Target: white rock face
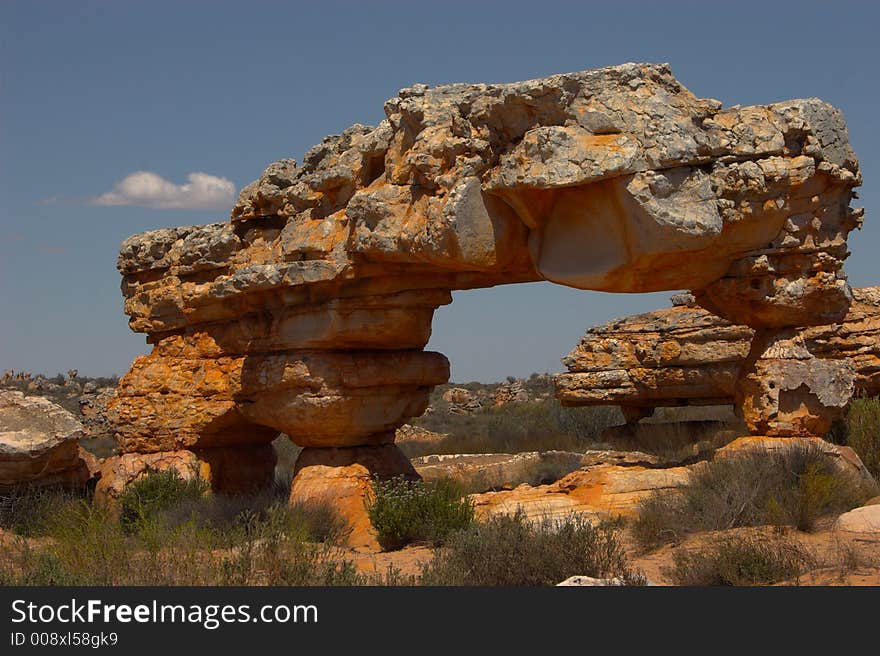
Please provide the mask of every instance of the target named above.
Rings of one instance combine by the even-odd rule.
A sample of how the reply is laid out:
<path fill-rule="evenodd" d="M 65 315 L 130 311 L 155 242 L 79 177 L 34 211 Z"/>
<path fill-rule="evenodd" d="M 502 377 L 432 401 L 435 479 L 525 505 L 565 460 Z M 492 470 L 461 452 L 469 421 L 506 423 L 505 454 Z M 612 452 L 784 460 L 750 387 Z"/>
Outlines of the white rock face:
<path fill-rule="evenodd" d="M 87 469 L 79 448 L 79 439 L 84 436 L 83 427 L 72 414 L 44 397 L 28 396 L 16 391 L 0 391 L 0 489 L 26 484 L 42 485 L 83 481 L 88 477 Z"/>
<path fill-rule="evenodd" d="M 880 505 L 876 504 L 857 508 L 841 515 L 837 520 L 836 527 L 838 530 L 850 532 L 880 534 Z"/>

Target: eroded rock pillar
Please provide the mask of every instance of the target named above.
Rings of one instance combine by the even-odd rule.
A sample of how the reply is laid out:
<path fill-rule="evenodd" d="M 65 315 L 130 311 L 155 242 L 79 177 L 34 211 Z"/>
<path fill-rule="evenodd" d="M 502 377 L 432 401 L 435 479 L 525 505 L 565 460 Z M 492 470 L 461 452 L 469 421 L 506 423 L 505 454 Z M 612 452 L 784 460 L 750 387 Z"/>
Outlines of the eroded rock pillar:
<path fill-rule="evenodd" d="M 841 418 L 854 392 L 855 370 L 850 361 L 819 358 L 809 351 L 802 336 L 795 329 L 759 330 L 752 343 L 751 350 L 738 379 L 735 391 L 735 400 L 741 416 L 752 434 L 783 437 L 804 436 L 824 436 L 835 420 Z"/>

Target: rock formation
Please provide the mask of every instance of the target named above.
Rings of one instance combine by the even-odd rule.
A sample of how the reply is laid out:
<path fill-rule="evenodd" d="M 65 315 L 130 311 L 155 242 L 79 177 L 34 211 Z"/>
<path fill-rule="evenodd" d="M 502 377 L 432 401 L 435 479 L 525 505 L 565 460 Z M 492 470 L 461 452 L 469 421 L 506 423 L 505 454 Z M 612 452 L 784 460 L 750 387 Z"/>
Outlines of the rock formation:
<path fill-rule="evenodd" d="M 20 486 L 42 486 L 59 485 L 69 487 L 82 487 L 91 479 L 97 468 L 96 460 L 79 446 L 79 440 L 84 434 L 83 427 L 72 414 L 45 398 L 25 395 L 16 391 L 0 391 L 0 491 L 5 492 Z"/>
<path fill-rule="evenodd" d="M 840 322 L 852 298 L 842 269 L 848 232 L 860 223 L 861 213 L 848 207 L 860 175 L 840 111 L 815 98 L 761 106 L 724 108 L 720 102 L 696 97 L 675 79 L 666 65 L 627 64 L 511 84 L 414 85 L 385 103 L 386 118 L 376 127 L 356 125 L 308 150 L 300 165 L 291 159 L 275 162 L 242 191 L 228 222 L 153 231 L 130 238 L 122 246 L 118 263 L 131 329 L 147 334 L 153 352 L 134 361 L 109 408 L 124 454 L 191 451 L 203 459 L 219 448 L 261 449 L 281 431 L 305 448 L 297 478 L 327 477 L 334 468 L 387 472 L 407 469 L 393 443 L 395 429 L 424 410 L 432 387 L 447 380 L 450 369 L 444 356 L 426 351 L 434 309 L 451 301 L 451 291 L 543 279 L 583 289 L 617 292 L 692 289 L 702 305 L 729 320 L 758 329 L 743 384 L 755 370 L 772 377 L 790 369 L 822 369 L 821 376 L 845 379 L 850 370 L 836 361 L 814 367 L 797 349 L 781 347 L 789 327 Z M 759 415 L 767 401 L 754 386 L 742 385 L 742 402 Z M 306 485 L 295 480 L 293 494 Z"/>
<path fill-rule="evenodd" d="M 694 305 L 693 299 L 680 298 L 674 307 L 619 319 L 591 329 L 563 361 L 569 372 L 556 376 L 557 397 L 568 406 L 620 404 L 631 421 L 650 414 L 658 406 L 734 404 L 740 372 L 747 362 L 755 331 L 744 325 L 736 325 Z M 754 384 L 757 393 L 773 401 L 757 407 L 743 407 L 744 417 L 755 433 L 769 432 L 770 412 L 780 431 L 785 423 L 791 433 L 820 434 L 827 430 L 827 423 L 811 423 L 810 403 L 841 409 L 848 399 L 850 384 L 865 395 L 880 395 L 880 286 L 852 290 L 854 299 L 847 315 L 837 324 L 800 328 L 784 342 L 777 336 L 777 349 L 782 342 L 801 354 L 802 367 L 780 367 L 778 358 L 760 362 L 760 375 L 754 374 L 738 384 L 747 390 Z M 849 362 L 855 374 L 852 380 L 836 377 L 837 368 L 827 371 L 825 362 Z"/>
<path fill-rule="evenodd" d="M 471 495 L 478 515 L 507 514 L 520 510 L 527 518 L 539 520 L 549 517 L 563 517 L 574 513 L 599 520 L 612 518 L 634 516 L 641 502 L 653 496 L 667 494 L 689 483 L 692 476 L 701 472 L 708 466 L 706 461 L 680 466 L 652 466 L 651 462 L 609 459 L 604 462 L 598 461 L 574 471 L 551 484 L 535 486 L 523 484 L 511 490 Z M 737 457 L 752 452 L 765 453 L 769 450 L 788 448 L 792 446 L 814 449 L 823 454 L 834 467 L 871 489 L 876 483 L 859 458 L 849 447 L 834 445 L 815 437 L 782 439 L 761 437 L 741 437 L 715 452 L 715 459 Z"/>

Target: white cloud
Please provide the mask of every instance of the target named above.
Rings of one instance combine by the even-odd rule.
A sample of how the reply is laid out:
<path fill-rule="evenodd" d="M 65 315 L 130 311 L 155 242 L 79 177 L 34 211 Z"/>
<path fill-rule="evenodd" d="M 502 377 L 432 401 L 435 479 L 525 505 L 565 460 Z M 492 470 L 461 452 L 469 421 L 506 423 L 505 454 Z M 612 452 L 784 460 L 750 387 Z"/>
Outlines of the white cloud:
<path fill-rule="evenodd" d="M 228 209 L 233 204 L 235 196 L 235 184 L 230 180 L 200 172 L 188 173 L 186 184 L 178 185 L 153 172 L 139 171 L 130 174 L 116 184 L 113 190 L 91 199 L 91 204 L 109 206 L 129 205 L 160 209 L 186 209 L 191 210 Z"/>

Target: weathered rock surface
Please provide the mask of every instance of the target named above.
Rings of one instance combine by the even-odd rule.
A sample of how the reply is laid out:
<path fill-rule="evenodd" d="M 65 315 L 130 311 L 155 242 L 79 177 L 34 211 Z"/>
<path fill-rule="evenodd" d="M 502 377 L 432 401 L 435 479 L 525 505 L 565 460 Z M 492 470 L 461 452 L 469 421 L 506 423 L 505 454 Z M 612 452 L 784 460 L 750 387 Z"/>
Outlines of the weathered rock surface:
<path fill-rule="evenodd" d="M 850 511 L 839 516 L 835 525 L 836 530 L 858 533 L 880 534 L 880 505 L 867 505 Z"/>
<path fill-rule="evenodd" d="M 613 517 L 634 515 L 640 502 L 652 495 L 668 492 L 688 483 L 692 468 L 687 466 L 662 468 L 601 464 L 577 470 L 549 485 L 531 486 L 526 483 L 508 491 L 489 492 L 471 496 L 478 515 L 511 514 L 521 510 L 527 518 L 537 520 L 567 516 L 574 513 L 598 520 Z"/>
<path fill-rule="evenodd" d="M 367 504 L 372 495 L 371 481 L 374 477 L 384 479 L 400 475 L 417 480 L 418 475 L 404 454 L 393 443 L 380 446 L 366 446 L 350 448 L 305 448 L 297 460 L 290 498 L 291 503 L 307 503 L 329 504 L 348 525 L 350 531 L 347 538 L 348 545 L 357 548 L 379 549 L 379 545 L 368 515 Z"/>
<path fill-rule="evenodd" d="M 25 395 L 15 391 L 1 391 L 0 396 L 0 490 L 7 490 L 19 486 L 29 486 L 62 485 L 72 487 L 84 486 L 93 476 L 96 465 L 95 459 L 79 447 L 79 440 L 84 434 L 83 427 L 71 413 L 45 398 Z"/>
<path fill-rule="evenodd" d="M 554 481 L 576 469 L 601 464 L 641 465 L 658 463 L 658 458 L 645 453 L 622 451 L 603 451 L 594 450 L 581 453 L 560 451 L 526 452 L 510 454 L 440 454 L 423 456 L 411 459 L 413 467 L 422 478 L 429 481 L 447 478 L 457 481 L 470 490 L 477 491 L 515 487 L 525 482 L 536 484 Z"/>
<path fill-rule="evenodd" d="M 822 435 L 830 418 L 846 404 L 853 388 L 869 395 L 880 395 L 880 286 L 852 290 L 854 299 L 845 320 L 828 326 L 815 326 L 773 334 L 759 346 L 762 356 L 744 376 L 755 333 L 749 326 L 735 325 L 692 304 L 692 299 L 679 299 L 679 306 L 620 319 L 589 330 L 572 352 L 563 360 L 569 371 L 556 376 L 557 395 L 565 406 L 619 404 L 632 410 L 632 416 L 638 419 L 637 410 L 649 415 L 653 408 L 686 404 L 725 404 L 735 402 L 738 379 L 742 396 L 765 399 L 760 404 L 743 406 L 743 415 L 755 433 L 795 434 L 799 432 Z M 841 365 L 836 362 L 847 362 L 853 369 Z"/>
<path fill-rule="evenodd" d="M 510 84 L 414 85 L 385 104 L 386 119 L 375 127 L 356 125 L 308 150 L 301 165 L 289 158 L 274 163 L 242 191 L 228 223 L 157 230 L 132 237 L 123 244 L 118 263 L 131 328 L 148 334 L 153 352 L 135 362 L 108 409 L 123 451 L 142 453 L 266 444 L 282 431 L 303 447 L 383 448 L 393 440 L 395 429 L 425 410 L 431 388 L 449 378 L 444 356 L 425 352 L 434 309 L 451 301 L 451 291 L 544 279 L 582 289 L 629 292 L 690 288 L 700 303 L 728 319 L 766 330 L 841 321 L 852 299 L 842 270 L 848 232 L 861 223 L 861 212 L 848 206 L 860 176 L 840 111 L 815 98 L 761 106 L 724 108 L 719 101 L 697 98 L 673 77 L 667 65 L 628 64 Z"/>
<path fill-rule="evenodd" d="M 242 447 L 228 447 L 201 450 L 197 452 L 185 450 L 145 453 L 127 453 L 107 458 L 101 462 L 100 477 L 95 490 L 95 501 L 113 504 L 127 485 L 153 472 L 176 471 L 183 480 L 202 479 L 213 491 L 229 494 L 239 494 L 263 490 L 271 486 L 276 460 L 275 452 L 269 444 L 258 448 Z"/>
<path fill-rule="evenodd" d="M 535 486 L 524 484 L 513 489 L 471 495 L 479 515 L 510 514 L 520 511 L 529 519 L 540 520 L 565 516 L 574 513 L 596 520 L 633 516 L 641 502 L 654 495 L 668 494 L 689 483 L 692 476 L 706 468 L 706 460 L 689 465 L 668 467 L 647 464 L 614 464 L 608 461 L 586 465 L 551 484 Z M 831 444 L 818 438 L 785 438 L 757 436 L 739 438 L 714 452 L 714 458 L 730 458 L 753 452 L 766 453 L 776 450 L 808 445 L 828 457 L 834 465 L 869 486 L 877 485 L 856 454 L 849 448 Z"/>
<path fill-rule="evenodd" d="M 406 443 L 423 446 L 437 445 L 449 436 L 450 434 L 434 432 L 419 426 L 409 424 L 405 424 L 396 430 L 395 435 L 395 441 L 397 444 Z"/>

